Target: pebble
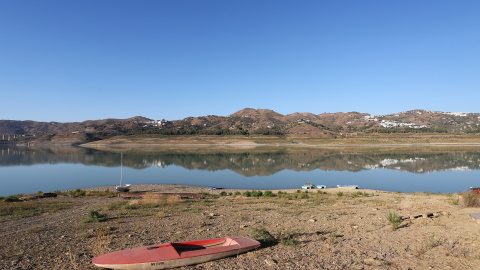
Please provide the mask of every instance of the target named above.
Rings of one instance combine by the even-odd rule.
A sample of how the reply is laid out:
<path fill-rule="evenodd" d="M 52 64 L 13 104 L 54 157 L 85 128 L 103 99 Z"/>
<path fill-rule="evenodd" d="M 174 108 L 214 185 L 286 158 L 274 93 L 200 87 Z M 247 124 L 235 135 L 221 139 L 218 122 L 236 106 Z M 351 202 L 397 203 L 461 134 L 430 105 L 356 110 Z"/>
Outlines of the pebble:
<path fill-rule="evenodd" d="M 265 259 L 265 262 L 268 266 L 272 266 L 276 264 L 276 261 L 271 259 Z"/>

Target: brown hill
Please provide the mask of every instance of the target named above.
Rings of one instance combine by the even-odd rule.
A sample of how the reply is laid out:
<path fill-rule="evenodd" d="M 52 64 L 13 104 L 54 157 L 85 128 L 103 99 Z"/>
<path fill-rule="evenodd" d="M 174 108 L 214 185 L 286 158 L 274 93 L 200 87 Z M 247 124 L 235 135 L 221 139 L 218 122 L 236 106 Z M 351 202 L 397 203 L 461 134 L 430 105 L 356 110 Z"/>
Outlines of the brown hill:
<path fill-rule="evenodd" d="M 122 135 L 157 134 L 165 135 L 203 134 L 207 135 L 252 134 L 296 136 L 319 138 L 333 138 L 339 136 L 363 133 L 448 133 L 452 134 L 471 133 L 480 133 L 480 113 L 450 113 L 421 110 L 415 110 L 386 115 L 372 115 L 365 113 L 354 112 L 342 113 L 325 113 L 317 115 L 308 112 L 283 115 L 272 110 L 247 108 L 226 116 L 218 116 L 212 115 L 197 117 L 189 117 L 182 120 L 169 121 L 163 120 L 154 120 L 140 116 L 124 119 L 114 119 L 92 120 L 68 123 L 0 120 L 0 135 L 13 135 L 31 138 L 28 140 L 42 140 L 47 141 L 54 137 L 68 138 L 69 134 L 84 134 L 79 140 L 92 141 Z"/>

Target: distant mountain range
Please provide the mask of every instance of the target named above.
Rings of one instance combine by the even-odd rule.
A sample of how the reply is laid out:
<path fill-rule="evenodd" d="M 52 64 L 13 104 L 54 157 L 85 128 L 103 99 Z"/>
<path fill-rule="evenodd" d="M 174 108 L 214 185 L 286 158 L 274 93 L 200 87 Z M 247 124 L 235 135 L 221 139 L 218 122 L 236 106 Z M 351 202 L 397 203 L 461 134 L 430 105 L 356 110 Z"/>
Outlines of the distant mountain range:
<path fill-rule="evenodd" d="M 310 113 L 296 113 L 283 115 L 271 110 L 246 108 L 227 116 L 218 116 L 212 115 L 197 117 L 190 117 L 180 120 L 170 121 L 163 119 L 151 119 L 139 116 L 126 119 L 109 119 L 66 123 L 6 120 L 0 120 L 0 141 L 15 138 L 41 137 L 45 138 L 54 137 L 58 140 L 71 140 L 72 134 L 78 137 L 78 141 L 90 141 L 108 138 L 119 135 L 157 134 L 162 135 L 183 135 L 194 134 L 217 135 L 253 134 L 294 136 L 301 135 L 317 138 L 334 138 L 338 136 L 366 133 L 448 133 L 452 134 L 471 133 L 480 133 L 480 113 L 457 113 L 420 110 L 414 110 L 386 115 L 374 115 L 359 112 L 314 114 Z"/>

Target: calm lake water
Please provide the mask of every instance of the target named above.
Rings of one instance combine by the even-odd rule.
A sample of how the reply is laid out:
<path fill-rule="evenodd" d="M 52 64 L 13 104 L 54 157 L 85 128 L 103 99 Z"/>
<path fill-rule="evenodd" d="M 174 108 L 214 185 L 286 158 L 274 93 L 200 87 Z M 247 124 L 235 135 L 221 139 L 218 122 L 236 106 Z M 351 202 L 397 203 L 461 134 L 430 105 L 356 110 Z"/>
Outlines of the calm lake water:
<path fill-rule="evenodd" d="M 396 148 L 352 148 L 338 149 L 284 148 L 229 149 L 212 147 L 169 148 L 134 150 L 119 149 L 95 150 L 76 147 L 34 148 L 10 147 L 0 147 L 0 197 L 22 193 L 31 193 L 91 187 L 118 185 L 120 180 L 120 153 L 123 152 L 123 183 L 138 184 L 175 184 L 199 186 L 250 189 L 295 189 L 308 182 L 334 187 L 338 184 L 355 184 L 363 188 L 407 192 L 434 192 L 451 193 L 468 190 L 469 186 L 480 186 L 480 148 L 474 147 L 454 148 L 450 147 Z"/>

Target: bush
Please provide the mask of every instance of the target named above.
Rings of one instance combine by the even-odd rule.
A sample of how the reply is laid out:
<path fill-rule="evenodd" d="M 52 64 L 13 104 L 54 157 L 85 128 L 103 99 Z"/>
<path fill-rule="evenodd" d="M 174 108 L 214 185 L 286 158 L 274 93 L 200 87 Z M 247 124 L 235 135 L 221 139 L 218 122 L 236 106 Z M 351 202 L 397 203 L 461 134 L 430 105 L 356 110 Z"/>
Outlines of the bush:
<path fill-rule="evenodd" d="M 246 191 L 241 194 L 245 197 L 251 197 L 252 193 L 250 191 Z"/>
<path fill-rule="evenodd" d="M 295 232 L 292 233 L 288 232 L 283 235 L 281 240 L 280 242 L 282 245 L 294 247 L 298 246 L 299 243 L 298 238 L 297 240 L 299 234 Z"/>
<path fill-rule="evenodd" d="M 389 212 L 386 216 L 386 218 L 390 223 L 392 227 L 392 230 L 394 230 L 402 223 L 402 219 L 394 212 Z"/>
<path fill-rule="evenodd" d="M 264 192 L 263 196 L 266 197 L 274 197 L 274 195 L 272 191 L 268 190 Z"/>
<path fill-rule="evenodd" d="M 462 193 L 463 201 L 466 207 L 477 207 L 479 204 L 479 196 L 473 191 L 469 191 L 471 192 L 466 192 Z"/>
<path fill-rule="evenodd" d="M 253 228 L 253 230 L 251 236 L 259 241 L 264 244 L 271 244 L 276 242 L 276 240 L 274 236 L 264 227 L 262 226 L 263 227 L 259 227 Z"/>
<path fill-rule="evenodd" d="M 344 193 L 340 191 L 341 192 L 337 192 L 337 196 L 340 197 L 341 197 L 345 194 Z"/>
<path fill-rule="evenodd" d="M 107 215 L 105 214 L 101 214 L 97 211 L 93 210 L 89 210 L 88 215 L 88 217 L 84 219 L 84 222 L 87 223 L 93 223 L 102 222 L 106 220 L 107 219 Z"/>
<path fill-rule="evenodd" d="M 254 197 L 260 198 L 259 197 L 263 196 L 263 192 L 262 191 L 258 191 L 254 190 L 255 191 L 252 191 L 251 195 Z"/>
<path fill-rule="evenodd" d="M 227 192 L 223 191 L 222 192 L 221 191 L 219 195 L 222 196 L 226 196 L 227 194 Z"/>
<path fill-rule="evenodd" d="M 79 189 L 75 189 L 77 190 L 72 190 L 68 191 L 68 194 L 74 197 L 79 197 L 84 196 L 86 195 L 86 191 Z"/>
<path fill-rule="evenodd" d="M 241 195 L 241 192 L 237 191 L 235 192 L 235 196 L 237 196 Z"/>

